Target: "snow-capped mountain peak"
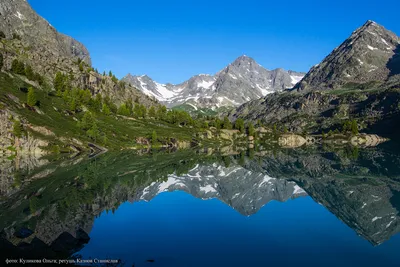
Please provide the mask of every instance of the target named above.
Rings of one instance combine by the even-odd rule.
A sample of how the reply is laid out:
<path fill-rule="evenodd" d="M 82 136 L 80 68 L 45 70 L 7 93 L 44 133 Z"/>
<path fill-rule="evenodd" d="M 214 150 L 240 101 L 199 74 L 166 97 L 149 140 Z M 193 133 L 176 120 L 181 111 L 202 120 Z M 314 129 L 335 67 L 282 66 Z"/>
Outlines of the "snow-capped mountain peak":
<path fill-rule="evenodd" d="M 290 182 L 270 177 L 264 174 L 250 171 L 240 166 L 233 166 L 227 167 L 215 164 L 213 166 L 203 165 L 197 165 L 185 175 L 170 174 L 167 180 L 158 182 L 154 182 L 149 186 L 144 188 L 140 196 L 141 200 L 149 201 L 163 192 L 184 191 L 198 198 L 205 199 L 217 198 L 226 203 L 243 215 L 248 216 L 254 214 L 270 201 L 277 200 L 283 202 L 298 197 L 307 196 L 307 193 L 294 182 Z"/>
<path fill-rule="evenodd" d="M 260 98 L 270 93 L 293 87 L 297 82 L 301 80 L 304 74 L 291 71 L 286 71 L 282 69 L 268 70 L 259 65 L 253 58 L 243 55 L 238 58 L 222 70 L 215 75 L 203 74 L 196 75 L 184 82 L 178 85 L 166 84 L 160 84 L 154 81 L 146 75 L 140 76 L 127 75 L 124 80 L 150 96 L 154 97 L 164 104 L 170 107 L 186 103 L 201 107 L 206 107 L 237 106 L 249 101 Z"/>

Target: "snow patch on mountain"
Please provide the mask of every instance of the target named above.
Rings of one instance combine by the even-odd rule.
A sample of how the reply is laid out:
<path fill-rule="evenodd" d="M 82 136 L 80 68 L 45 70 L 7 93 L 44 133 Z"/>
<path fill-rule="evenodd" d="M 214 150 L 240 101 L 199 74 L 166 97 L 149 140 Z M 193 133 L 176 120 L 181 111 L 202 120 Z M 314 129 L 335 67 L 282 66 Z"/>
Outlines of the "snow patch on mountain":
<path fill-rule="evenodd" d="M 303 79 L 304 75 L 300 76 L 291 75 L 290 78 L 291 78 L 291 82 L 293 86 L 299 82 Z"/>
<path fill-rule="evenodd" d="M 246 102 L 260 98 L 270 93 L 291 88 L 299 81 L 303 78 L 304 74 L 280 69 L 270 71 L 264 68 L 249 57 L 245 56 L 241 56 L 225 68 L 213 76 L 206 74 L 197 75 L 182 83 L 177 85 L 167 84 L 161 84 L 154 81 L 146 75 L 138 76 L 127 75 L 123 80 L 131 84 L 148 95 L 155 98 L 162 103 L 170 107 L 186 103 L 190 103 L 197 107 L 207 107 L 212 108 L 226 106 L 238 106 Z"/>
<path fill-rule="evenodd" d="M 265 205 L 273 200 L 284 201 L 302 196 L 307 196 L 306 192 L 295 183 L 270 177 L 262 173 L 254 172 L 237 165 L 228 167 L 217 164 L 212 165 L 198 165 L 187 173 L 179 176 L 175 173 L 168 176 L 168 180 L 163 182 L 155 182 L 143 189 L 140 199 L 148 202 L 162 192 L 183 191 L 189 193 L 195 197 L 207 200 L 207 199 L 216 198 L 229 205 L 242 214 L 248 216 L 254 214 Z"/>

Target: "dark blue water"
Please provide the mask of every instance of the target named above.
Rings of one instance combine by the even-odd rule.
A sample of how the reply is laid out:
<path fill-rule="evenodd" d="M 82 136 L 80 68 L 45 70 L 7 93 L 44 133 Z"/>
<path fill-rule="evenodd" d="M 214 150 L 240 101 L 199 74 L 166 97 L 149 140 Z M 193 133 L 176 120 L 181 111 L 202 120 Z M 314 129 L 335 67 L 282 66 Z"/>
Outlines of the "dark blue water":
<path fill-rule="evenodd" d="M 184 192 L 177 191 L 161 193 L 149 202 L 124 203 L 114 213 L 104 212 L 95 221 L 90 236 L 91 240 L 79 253 L 84 259 L 93 258 L 123 259 L 126 266 L 244 266 L 400 266 L 400 234 L 395 235 L 389 240 L 378 246 L 374 246 L 337 218 L 323 206 L 313 201 L 312 197 L 302 197 L 282 203 L 273 200 L 252 216 L 243 216 L 229 206 L 217 199 L 205 200 L 198 199 Z"/>
<path fill-rule="evenodd" d="M 0 265 L 5 262 L 2 258 L 49 259 L 90 260 L 121 259 L 125 266 L 169 266 L 173 267 L 222 266 L 316 266 L 372 267 L 400 266 L 400 155 L 395 151 L 377 148 L 356 149 L 344 148 L 332 151 L 327 148 L 320 151 L 291 150 L 267 152 L 259 156 L 250 153 L 233 156 L 208 155 L 189 150 L 172 153 L 159 153 L 152 155 L 137 155 L 129 152 L 105 154 L 99 157 L 53 169 L 52 162 L 35 172 L 20 174 L 21 186 L 10 184 L 5 195 L 0 197 Z M 40 179 L 31 178 L 48 170 L 51 174 Z"/>

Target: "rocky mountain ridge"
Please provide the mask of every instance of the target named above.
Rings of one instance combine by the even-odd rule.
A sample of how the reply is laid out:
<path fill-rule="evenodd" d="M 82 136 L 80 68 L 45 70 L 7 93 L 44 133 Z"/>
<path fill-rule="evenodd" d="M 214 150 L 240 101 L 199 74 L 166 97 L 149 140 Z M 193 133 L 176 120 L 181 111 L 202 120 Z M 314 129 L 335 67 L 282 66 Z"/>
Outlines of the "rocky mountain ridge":
<path fill-rule="evenodd" d="M 156 103 L 140 91 L 126 84 L 117 81 L 108 75 L 100 75 L 91 65 L 91 60 L 89 52 L 84 45 L 71 37 L 58 32 L 50 23 L 36 13 L 26 0 L 8 0 L 0 2 L 0 31 L 4 34 L 5 38 L 0 37 L 0 52 L 3 57 L 3 70 L 7 71 L 11 69 L 13 60 L 19 60 L 25 65 L 31 66 L 34 72 L 43 76 L 43 80 L 48 84 L 52 84 L 57 71 L 69 76 L 71 87 L 76 87 L 84 89 L 90 89 L 93 95 L 100 93 L 104 96 L 108 96 L 118 104 L 130 99 L 139 99 L 148 106 Z M 40 88 L 42 84 L 35 84 L 35 86 Z"/>
<path fill-rule="evenodd" d="M 237 106 L 251 100 L 260 98 L 270 93 L 287 89 L 292 87 L 301 80 L 304 74 L 292 71 L 288 71 L 281 69 L 276 69 L 271 71 L 264 68 L 253 59 L 247 56 L 243 55 L 219 72 L 214 75 L 201 74 L 194 76 L 188 80 L 178 85 L 168 84 L 161 84 L 154 81 L 146 75 L 140 76 L 135 76 L 128 74 L 123 80 L 137 88 L 148 95 L 154 97 L 162 103 L 170 107 L 176 106 L 184 103 L 193 105 L 197 107 L 208 107 Z"/>
<path fill-rule="evenodd" d="M 55 55 L 80 58 L 89 65 L 91 64 L 90 54 L 84 45 L 69 36 L 59 33 L 57 31 L 51 24 L 37 14 L 25 0 L 8 0 L 0 2 L 0 15 L 2 19 L 0 21 L 0 30 L 4 32 L 7 39 L 17 35 L 24 42 L 31 44 L 32 49 L 37 49 L 42 46 Z"/>
<path fill-rule="evenodd" d="M 399 52 L 400 38 L 390 31 L 373 21 L 369 20 L 362 26 L 353 32 L 349 38 L 344 41 L 341 45 L 333 50 L 321 63 L 316 65 L 309 71 L 301 82 L 294 87 L 298 90 L 312 89 L 317 90 L 341 88 L 352 83 L 385 82 L 392 76 L 398 74 L 398 68 L 395 68 L 394 63 L 395 55 L 398 59 Z"/>
<path fill-rule="evenodd" d="M 256 122 L 260 120 L 269 125 L 277 124 L 285 126 L 289 131 L 300 132 L 326 133 L 337 129 L 340 131 L 345 120 L 353 119 L 357 120 L 360 130 L 387 135 L 392 135 L 400 131 L 398 126 L 400 108 L 400 63 L 399 56 L 400 38 L 377 23 L 368 21 L 356 31 L 318 65 L 314 66 L 306 75 L 293 89 L 280 93 L 270 94 L 263 98 L 246 103 L 228 114 L 233 121 L 240 117 L 246 120 Z"/>
<path fill-rule="evenodd" d="M 305 150 L 282 150 L 278 152 L 263 153 L 261 160 L 249 161 L 244 167 L 248 170 L 267 173 L 273 177 L 293 181 L 318 203 L 322 204 L 337 217 L 374 245 L 381 244 L 400 231 L 400 213 L 398 199 L 400 192 L 399 168 L 400 158 L 397 151 L 398 145 L 388 144 L 382 148 L 370 148 L 357 150 L 356 154 L 346 155 L 345 150 L 340 149 L 331 151 L 327 150 L 315 151 L 311 153 Z"/>
<path fill-rule="evenodd" d="M 214 198 L 219 199 L 243 215 L 248 216 L 255 214 L 265 205 L 273 200 L 284 202 L 288 200 L 303 196 L 307 196 L 306 192 L 295 183 L 284 180 L 279 180 L 262 173 L 249 171 L 240 166 L 236 166 L 226 167 L 216 164 L 210 166 L 198 164 L 186 174 L 180 175 L 173 174 L 168 176 L 168 180 L 161 182 L 155 182 L 144 189 L 139 199 L 149 201 L 161 193 L 165 192 L 180 191 L 184 191 L 196 197 L 204 200 Z"/>

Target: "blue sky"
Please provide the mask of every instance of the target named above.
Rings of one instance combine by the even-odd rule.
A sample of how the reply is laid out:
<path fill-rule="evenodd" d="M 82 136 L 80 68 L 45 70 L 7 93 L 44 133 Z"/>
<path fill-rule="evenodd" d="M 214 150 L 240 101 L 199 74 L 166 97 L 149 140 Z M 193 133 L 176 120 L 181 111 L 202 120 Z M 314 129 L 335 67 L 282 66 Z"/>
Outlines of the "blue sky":
<path fill-rule="evenodd" d="M 61 32 L 72 36 L 86 45 L 91 54 L 93 65 L 101 71 L 112 70 L 120 79 L 128 73 L 137 74 L 146 74 L 160 82 L 179 83 L 196 74 L 205 73 L 214 74 L 241 55 L 245 54 L 252 57 L 260 64 L 269 69 L 280 67 L 305 72 L 312 66 L 318 63 L 356 29 L 369 19 L 373 20 L 400 35 L 400 23 L 398 19 L 398 1 L 374 1 L 344 0 L 334 1 L 267 1 L 263 0 L 231 1 L 204 0 L 200 1 L 150 1 L 116 0 L 112 1 L 96 0 L 71 0 L 65 1 L 43 0 L 27 0 L 35 10 Z"/>

